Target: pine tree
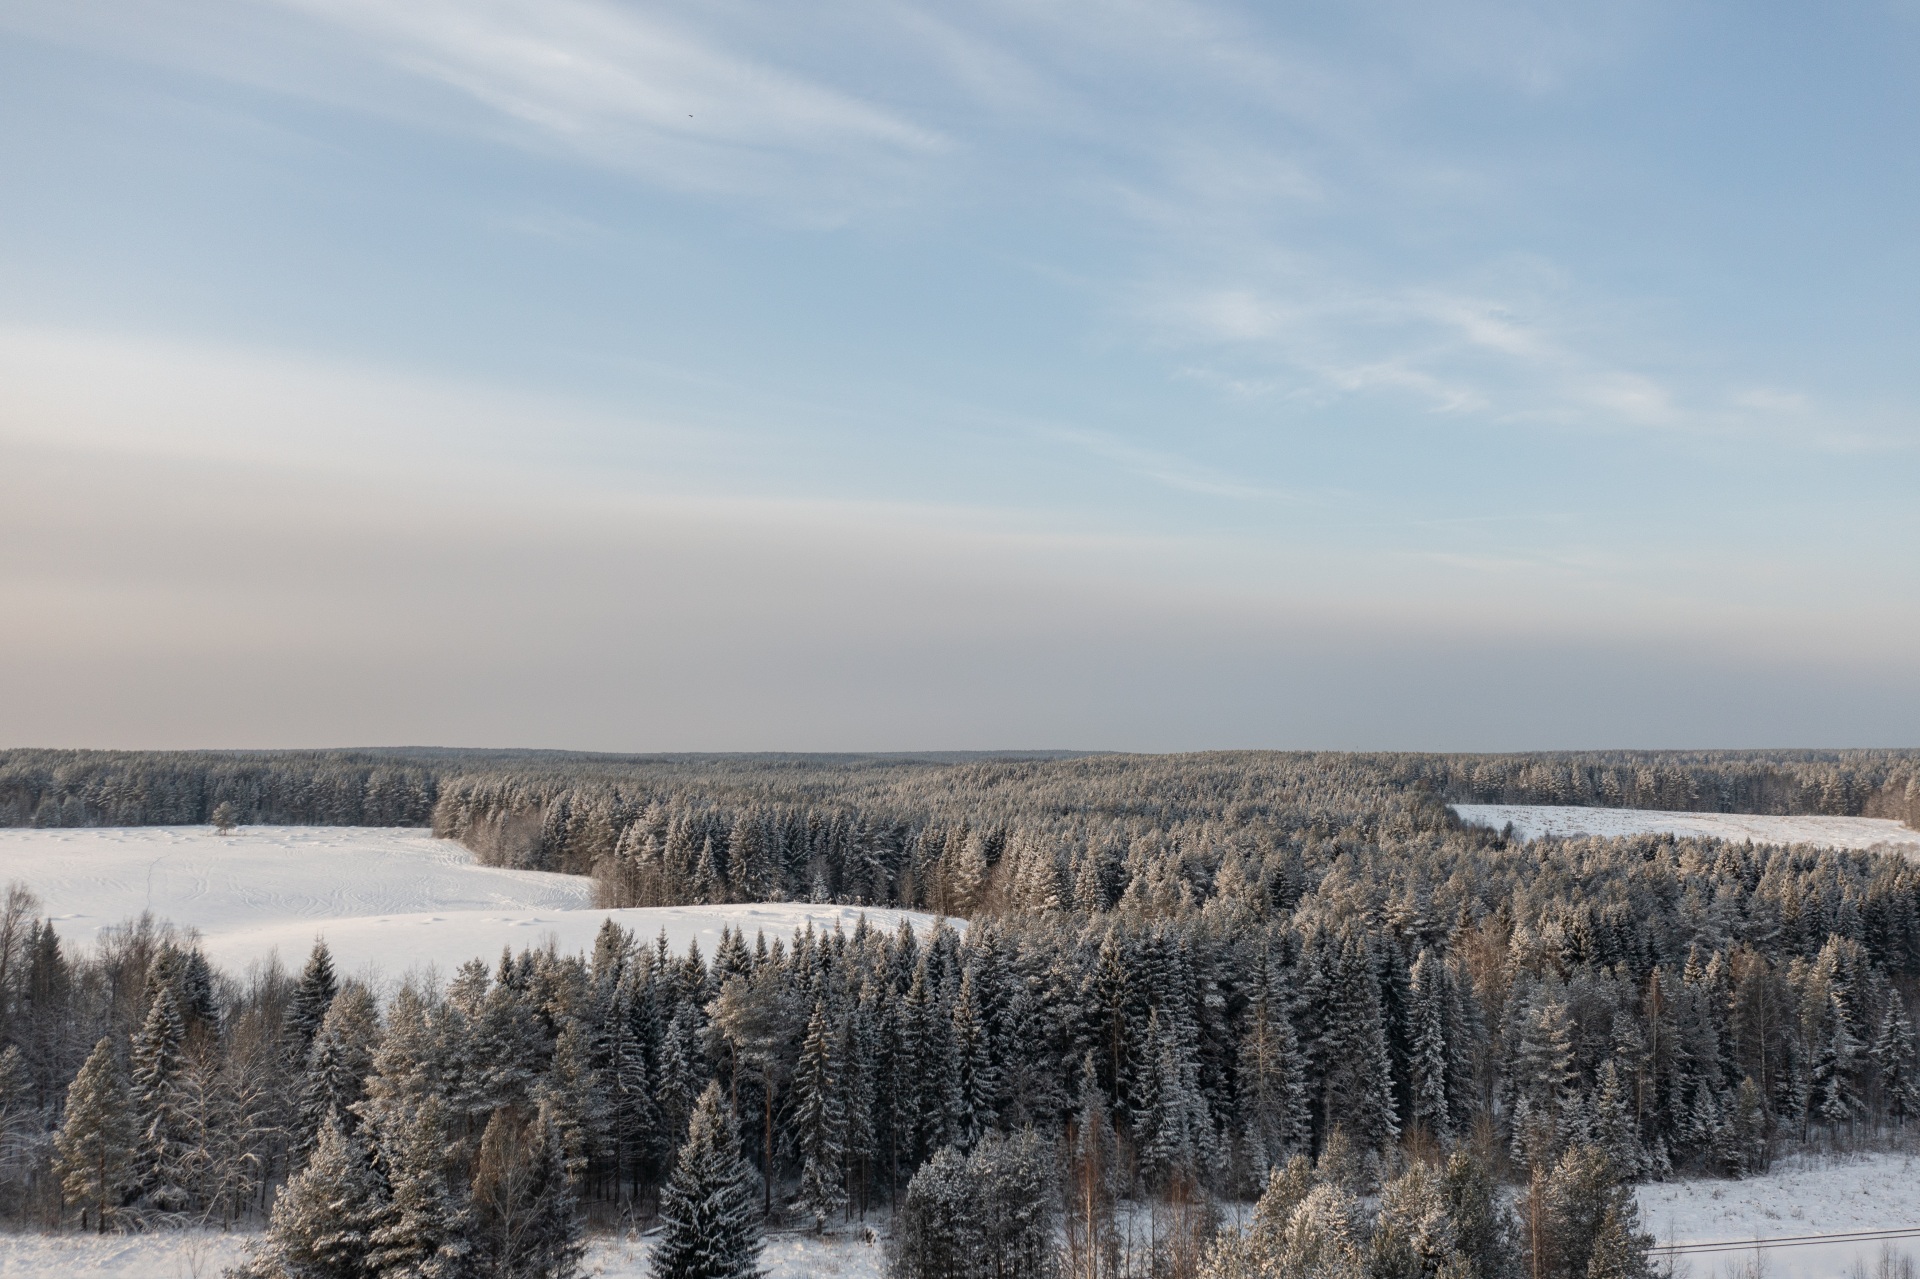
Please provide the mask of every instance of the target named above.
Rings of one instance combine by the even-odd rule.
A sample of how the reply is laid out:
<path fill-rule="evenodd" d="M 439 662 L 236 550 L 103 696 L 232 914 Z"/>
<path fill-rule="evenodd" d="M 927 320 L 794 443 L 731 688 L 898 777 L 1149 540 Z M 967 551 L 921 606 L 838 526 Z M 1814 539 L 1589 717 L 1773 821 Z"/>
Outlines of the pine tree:
<path fill-rule="evenodd" d="M 1577 1279 L 1588 1275 L 1596 1253 L 1606 1248 L 1606 1266 L 1619 1266 L 1619 1257 L 1637 1246 L 1643 1255 L 1651 1241 L 1640 1233 L 1638 1211 L 1632 1192 L 1603 1150 L 1590 1144 L 1571 1147 L 1549 1173 L 1535 1178 L 1537 1228 L 1532 1231 L 1532 1263 L 1544 1275 Z"/>
<path fill-rule="evenodd" d="M 1726 1125 L 1721 1162 L 1733 1175 L 1744 1176 L 1762 1169 L 1765 1165 L 1767 1144 L 1764 1107 L 1758 1086 L 1749 1075 L 1744 1078 L 1736 1091 L 1731 1114 Z"/>
<path fill-rule="evenodd" d="M 798 1200 L 818 1231 L 846 1204 L 843 1186 L 845 1121 L 839 1076 L 838 1045 L 823 1002 L 816 1001 L 792 1083 L 792 1131 L 802 1163 Z"/>
<path fill-rule="evenodd" d="M 1028 1131 L 1012 1136 L 989 1134 L 966 1160 L 967 1186 L 972 1201 L 971 1214 L 980 1250 L 975 1262 L 976 1274 L 1014 1279 L 1046 1279 L 1054 1263 L 1056 1195 L 1051 1183 L 1049 1154 L 1036 1132 Z"/>
<path fill-rule="evenodd" d="M 365 1098 L 358 1107 L 383 1130 L 431 1100 L 445 1103 L 454 1090 L 451 1046 L 442 1042 L 435 1022 L 453 1010 L 444 1005 L 435 1010 L 412 985 L 404 985 L 389 1004 L 386 1027 L 371 1058 L 371 1069 L 365 1079 Z"/>
<path fill-rule="evenodd" d="M 1499 1187 L 1484 1163 L 1468 1151 L 1457 1151 L 1448 1158 L 1443 1177 L 1448 1217 L 1453 1233 L 1456 1256 L 1466 1263 L 1465 1274 L 1491 1279 L 1512 1273 L 1514 1252 L 1514 1223 Z"/>
<path fill-rule="evenodd" d="M 690 1121 L 688 1135 L 661 1198 L 662 1231 L 651 1257 L 651 1273 L 659 1279 L 756 1279 L 759 1275 L 760 1229 L 754 1207 L 753 1174 L 741 1156 L 732 1112 L 714 1081 L 699 1097 Z"/>
<path fill-rule="evenodd" d="M 561 1131 L 550 1105 L 539 1108 L 533 1135 L 528 1204 L 529 1225 L 517 1275 L 526 1279 L 572 1279 L 585 1252 L 584 1222 L 579 1212 L 575 1178 L 570 1176 Z"/>
<path fill-rule="evenodd" d="M 582 1228 L 577 1209 L 577 1195 L 566 1172 L 566 1155 L 550 1107 L 543 1106 L 530 1114 L 521 1107 L 504 1107 L 494 1112 L 484 1133 L 475 1166 L 471 1198 L 472 1241 L 480 1272 L 501 1279 L 571 1279 L 583 1250 Z"/>
<path fill-rule="evenodd" d="M 111 1039 L 101 1038 L 67 1090 L 65 1119 L 55 1139 L 54 1172 L 66 1202 L 81 1206 L 83 1229 L 90 1218 L 98 1231 L 104 1232 L 120 1205 L 132 1161 L 135 1132 L 131 1119 L 129 1092 Z"/>

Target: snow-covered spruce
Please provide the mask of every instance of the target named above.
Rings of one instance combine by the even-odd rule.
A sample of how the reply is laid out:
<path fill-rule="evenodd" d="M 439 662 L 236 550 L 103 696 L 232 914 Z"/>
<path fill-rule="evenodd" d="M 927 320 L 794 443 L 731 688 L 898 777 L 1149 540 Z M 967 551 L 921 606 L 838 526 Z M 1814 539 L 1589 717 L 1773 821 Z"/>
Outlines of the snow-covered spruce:
<path fill-rule="evenodd" d="M 660 1279 L 752 1279 L 759 1274 L 760 1229 L 753 1174 L 741 1157 L 732 1114 L 716 1083 L 710 1083 L 695 1104 L 687 1134 L 661 1198 L 662 1233 L 652 1252 L 652 1271 Z"/>

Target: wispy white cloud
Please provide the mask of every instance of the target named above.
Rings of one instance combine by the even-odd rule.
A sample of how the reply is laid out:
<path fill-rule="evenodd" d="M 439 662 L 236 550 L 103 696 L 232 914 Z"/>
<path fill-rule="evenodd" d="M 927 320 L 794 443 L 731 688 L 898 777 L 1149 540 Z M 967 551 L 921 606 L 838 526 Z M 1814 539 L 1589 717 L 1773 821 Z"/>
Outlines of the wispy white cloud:
<path fill-rule="evenodd" d="M 362 0 L 106 0 L 78 7 L 57 0 L 22 0 L 0 11 L 0 29 L 157 62 L 423 128 L 458 132 L 559 154 L 683 191 L 775 201 L 783 215 L 819 216 L 819 211 L 889 202 L 922 161 L 951 147 L 953 139 L 841 81 L 752 52 L 743 43 L 662 9 L 607 0 L 427 0 L 399 5 Z"/>
<path fill-rule="evenodd" d="M 669 185 L 763 188 L 753 160 L 831 156 L 879 160 L 937 150 L 948 144 L 941 135 L 842 89 L 720 46 L 645 10 L 604 0 L 429 0 L 399 5 L 370 0 L 276 0 L 294 10 L 358 34 L 375 55 L 404 70 L 449 86 L 540 134 L 606 163 L 636 168 Z"/>

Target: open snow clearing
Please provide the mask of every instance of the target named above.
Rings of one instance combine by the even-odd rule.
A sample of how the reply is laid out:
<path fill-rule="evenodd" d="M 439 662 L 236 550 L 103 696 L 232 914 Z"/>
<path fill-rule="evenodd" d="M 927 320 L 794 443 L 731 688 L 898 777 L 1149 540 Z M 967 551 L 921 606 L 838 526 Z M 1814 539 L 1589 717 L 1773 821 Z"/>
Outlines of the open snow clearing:
<path fill-rule="evenodd" d="M 1671 1246 L 1676 1274 L 1686 1270 L 1702 1279 L 1743 1270 L 1757 1255 L 1770 1279 L 1822 1279 L 1848 1275 L 1857 1261 L 1871 1271 L 1883 1248 L 1920 1256 L 1920 1208 L 1915 1192 L 1915 1159 L 1903 1154 L 1871 1154 L 1839 1158 L 1785 1158 L 1770 1172 L 1739 1181 L 1698 1180 L 1648 1184 L 1637 1188 L 1642 1226 L 1656 1238 L 1655 1261 L 1665 1260 Z"/>
<path fill-rule="evenodd" d="M 1775 815 L 1631 809 L 1578 806 L 1456 804 L 1451 807 L 1463 822 L 1499 830 L 1511 824 L 1515 837 L 1525 842 L 1545 837 L 1614 837 L 1649 834 L 1718 839 L 1776 845 L 1812 845 L 1826 848 L 1856 850 L 1879 848 L 1920 856 L 1920 832 L 1891 819 L 1806 815 Z"/>
<path fill-rule="evenodd" d="M 863 914 L 872 928 L 895 929 L 904 917 L 917 929 L 932 928 L 936 917 L 918 912 L 802 903 L 754 903 L 605 910 L 591 908 L 591 883 L 579 876 L 481 866 L 467 849 L 414 828 L 250 827 L 222 837 L 207 827 L 0 829 L 0 885 L 19 880 L 33 890 L 67 946 L 90 946 L 100 932 L 144 913 L 199 932 L 209 961 L 237 974 L 274 953 L 296 967 L 317 938 L 324 935 L 342 973 L 387 980 L 432 965 L 445 977 L 467 959 L 553 942 L 564 952 L 584 950 L 609 916 L 647 941 L 664 931 L 677 954 L 697 939 L 710 956 L 724 926 L 785 938 L 811 924 L 816 930 L 851 929 Z"/>

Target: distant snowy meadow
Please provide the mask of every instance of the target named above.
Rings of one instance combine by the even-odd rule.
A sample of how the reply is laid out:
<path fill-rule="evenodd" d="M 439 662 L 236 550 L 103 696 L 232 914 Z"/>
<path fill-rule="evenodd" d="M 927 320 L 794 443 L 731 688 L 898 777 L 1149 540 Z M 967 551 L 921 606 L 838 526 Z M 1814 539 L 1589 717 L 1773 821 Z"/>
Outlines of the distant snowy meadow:
<path fill-rule="evenodd" d="M 921 912 L 802 903 L 756 903 L 605 910 L 591 907 L 592 883 L 580 876 L 482 866 L 460 845 L 411 828 L 254 827 L 221 837 L 208 827 L 138 827 L 134 828 L 0 829 L 0 885 L 19 880 L 33 890 L 67 946 L 89 946 L 101 932 L 144 913 L 196 931 L 209 962 L 236 973 L 273 955 L 296 967 L 323 936 L 343 974 L 388 981 L 431 966 L 446 977 L 467 960 L 553 942 L 563 954 L 586 950 L 608 917 L 649 943 L 663 931 L 677 955 L 695 941 L 711 956 L 725 927 L 786 939 L 811 923 L 815 930 L 852 929 L 863 915 L 873 927 L 893 931 L 904 918 L 917 929 L 932 928 L 936 917 Z"/>
<path fill-rule="evenodd" d="M 1616 837 L 1651 834 L 1780 845 L 1809 845 L 1837 849 L 1885 848 L 1910 854 L 1920 853 L 1920 832 L 1890 819 L 1841 816 L 1717 813 L 1555 805 L 1455 804 L 1452 810 L 1466 823 L 1498 830 L 1511 824 L 1515 836 L 1525 842 L 1545 837 Z"/>

